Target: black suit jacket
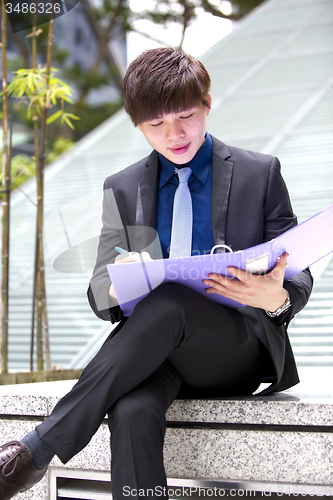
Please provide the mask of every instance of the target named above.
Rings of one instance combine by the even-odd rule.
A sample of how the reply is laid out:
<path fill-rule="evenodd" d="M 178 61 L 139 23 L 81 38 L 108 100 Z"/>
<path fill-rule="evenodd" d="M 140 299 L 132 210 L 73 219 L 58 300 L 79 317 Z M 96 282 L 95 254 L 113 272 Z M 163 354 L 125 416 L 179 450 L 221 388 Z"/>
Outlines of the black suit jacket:
<path fill-rule="evenodd" d="M 293 213 L 287 189 L 280 172 L 280 164 L 277 158 L 229 146 L 213 137 L 212 162 L 212 223 L 215 244 L 227 244 L 235 251 L 253 246 L 272 239 L 296 225 L 298 221 Z M 98 317 L 114 322 L 122 319 L 121 310 L 111 302 L 108 292 L 110 281 L 104 265 L 114 261 L 116 254 L 113 246 L 117 245 L 130 250 L 139 251 L 148 246 L 153 253 L 152 241 L 154 232 L 140 231 L 142 227 L 155 228 L 159 169 L 157 152 L 153 151 L 150 155 L 120 172 L 106 179 L 104 187 L 103 227 L 100 239 L 96 265 L 88 292 L 88 298 L 92 308 Z M 282 317 L 272 321 L 263 310 L 250 307 L 239 308 L 240 312 L 252 322 L 259 338 L 270 354 L 274 367 L 272 373 L 266 373 L 266 379 L 273 383 L 266 392 L 283 390 L 299 382 L 296 367 L 286 328 L 291 318 L 306 305 L 311 292 L 312 286 L 312 278 L 309 270 L 305 270 L 290 280 L 284 282 L 284 286 L 290 293 L 292 308 Z M 122 326 L 122 321 L 112 334 L 116 333 Z"/>

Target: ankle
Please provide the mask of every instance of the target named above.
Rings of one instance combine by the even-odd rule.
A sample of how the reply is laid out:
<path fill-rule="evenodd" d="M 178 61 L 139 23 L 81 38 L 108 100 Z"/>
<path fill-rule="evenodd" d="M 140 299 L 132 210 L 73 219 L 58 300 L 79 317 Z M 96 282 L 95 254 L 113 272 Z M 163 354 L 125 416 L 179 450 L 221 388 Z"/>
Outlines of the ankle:
<path fill-rule="evenodd" d="M 37 469 L 42 469 L 49 465 L 52 459 L 55 454 L 53 450 L 40 438 L 36 430 L 33 430 L 23 437 L 21 441 L 25 444 L 29 451 L 31 455 L 33 462 Z"/>

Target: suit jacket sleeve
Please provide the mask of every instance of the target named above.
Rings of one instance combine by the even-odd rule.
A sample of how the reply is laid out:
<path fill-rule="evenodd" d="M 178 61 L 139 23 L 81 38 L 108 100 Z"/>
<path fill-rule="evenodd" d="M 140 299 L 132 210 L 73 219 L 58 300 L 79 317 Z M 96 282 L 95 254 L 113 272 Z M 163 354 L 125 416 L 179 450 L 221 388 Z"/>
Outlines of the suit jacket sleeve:
<path fill-rule="evenodd" d="M 280 234 L 297 225 L 297 218 L 293 213 L 287 188 L 280 172 L 280 163 L 277 158 L 272 158 L 265 208 L 265 242 L 277 236 L 276 232 L 277 230 Z M 312 290 L 313 280 L 309 269 L 307 269 L 292 278 L 284 281 L 284 288 L 289 292 L 292 305 L 290 309 L 283 315 L 273 320 L 277 325 L 288 324 L 295 315 L 304 308 L 308 300 Z"/>
<path fill-rule="evenodd" d="M 228 146 L 229 155 L 228 159 L 233 165 L 233 173 L 229 198 L 226 228 L 226 243 L 235 250 L 240 250 L 254 246 L 273 239 L 297 225 L 297 218 L 293 212 L 288 191 L 281 173 L 280 161 L 275 157 Z M 309 270 L 307 269 L 285 282 L 284 286 L 289 293 L 291 298 L 292 306 L 285 314 L 277 318 L 268 319 L 277 326 L 289 323 L 293 316 L 305 306 L 311 293 L 313 281 Z M 244 311 L 248 310 L 247 306 Z"/>
<path fill-rule="evenodd" d="M 128 250 L 126 234 L 125 229 L 122 223 L 119 212 L 113 192 L 110 186 L 110 177 L 104 182 L 103 201 L 103 211 L 102 220 L 103 224 L 98 246 L 97 257 L 92 279 L 91 278 L 87 294 L 90 305 L 97 316 L 102 319 L 111 321 L 113 323 L 122 320 L 122 314 L 120 308 L 108 293 L 111 283 L 107 270 L 106 265 L 114 262 L 115 258 L 118 254 L 113 247 L 118 246 Z"/>

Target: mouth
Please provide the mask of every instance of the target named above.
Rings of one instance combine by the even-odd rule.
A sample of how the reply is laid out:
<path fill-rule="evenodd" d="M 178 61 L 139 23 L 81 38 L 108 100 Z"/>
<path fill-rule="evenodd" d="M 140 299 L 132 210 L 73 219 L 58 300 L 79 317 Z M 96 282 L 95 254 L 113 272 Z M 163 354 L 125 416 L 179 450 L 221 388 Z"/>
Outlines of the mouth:
<path fill-rule="evenodd" d="M 190 146 L 190 143 L 189 143 L 184 146 L 173 148 L 169 148 L 169 150 L 173 153 L 177 155 L 179 155 L 183 154 L 187 152 Z"/>

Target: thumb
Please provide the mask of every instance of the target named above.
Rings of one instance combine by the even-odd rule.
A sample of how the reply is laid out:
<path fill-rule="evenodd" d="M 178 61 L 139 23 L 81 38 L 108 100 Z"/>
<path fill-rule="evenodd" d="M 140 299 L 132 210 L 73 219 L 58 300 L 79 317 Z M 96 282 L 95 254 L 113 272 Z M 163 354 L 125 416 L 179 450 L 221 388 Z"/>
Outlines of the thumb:
<path fill-rule="evenodd" d="M 144 261 L 153 260 L 148 252 L 144 251 L 141 254 L 142 257 Z"/>
<path fill-rule="evenodd" d="M 278 258 L 278 261 L 274 269 L 273 268 L 273 272 L 278 273 L 282 273 L 283 276 L 288 263 L 288 260 L 289 254 L 286 252 Z"/>

